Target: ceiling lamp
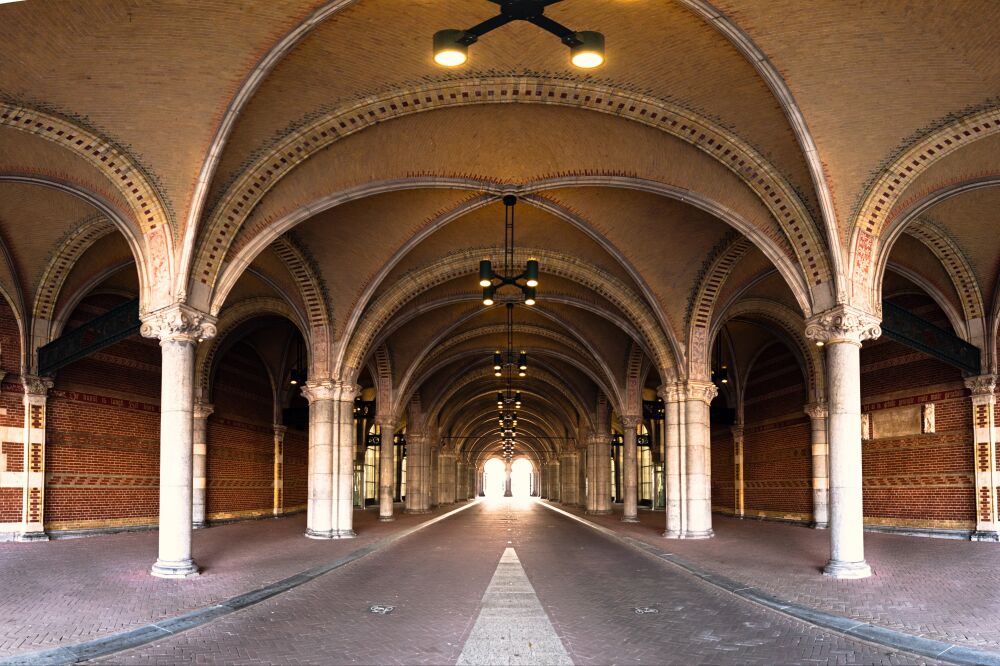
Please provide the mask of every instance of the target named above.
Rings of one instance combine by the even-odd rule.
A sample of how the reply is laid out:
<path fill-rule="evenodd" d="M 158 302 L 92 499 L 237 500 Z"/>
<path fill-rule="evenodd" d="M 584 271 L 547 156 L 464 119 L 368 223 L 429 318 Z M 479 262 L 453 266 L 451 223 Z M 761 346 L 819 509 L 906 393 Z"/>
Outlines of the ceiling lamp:
<path fill-rule="evenodd" d="M 562 0 L 489 0 L 500 6 L 500 14 L 465 30 L 449 29 L 436 32 L 433 37 L 434 59 L 437 64 L 447 67 L 458 67 L 468 61 L 468 47 L 489 32 L 515 20 L 527 21 L 558 37 L 570 50 L 570 61 L 575 66 L 586 70 L 602 65 L 605 61 L 604 36 L 600 32 L 589 31 L 576 32 L 543 15 L 545 8 Z"/>
<path fill-rule="evenodd" d="M 536 288 L 539 283 L 539 262 L 530 258 L 526 263 L 524 271 L 517 275 L 513 275 L 515 246 L 514 239 L 514 208 L 518 198 L 513 195 L 505 195 L 502 200 L 505 208 L 504 268 L 502 274 L 495 272 L 489 259 L 484 259 L 479 262 L 479 285 L 483 290 L 483 304 L 489 306 L 495 303 L 494 296 L 497 291 L 507 286 L 517 287 L 522 293 L 525 305 L 532 306 L 536 301 Z"/>

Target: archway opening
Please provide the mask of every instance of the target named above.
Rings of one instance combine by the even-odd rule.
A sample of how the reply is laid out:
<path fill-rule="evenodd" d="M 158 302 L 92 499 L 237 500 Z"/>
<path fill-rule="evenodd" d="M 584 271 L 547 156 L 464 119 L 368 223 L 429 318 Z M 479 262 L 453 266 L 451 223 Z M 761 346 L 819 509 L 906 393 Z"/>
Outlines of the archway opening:
<path fill-rule="evenodd" d="M 503 497 L 505 488 L 505 465 L 503 461 L 497 458 L 491 458 L 484 466 L 484 478 L 483 485 L 484 493 L 487 498 L 498 498 Z"/>
<path fill-rule="evenodd" d="M 529 497 L 532 493 L 533 469 L 531 463 L 526 459 L 522 458 L 515 461 L 512 466 L 511 477 L 511 488 L 512 496 L 520 498 L 524 498 Z"/>

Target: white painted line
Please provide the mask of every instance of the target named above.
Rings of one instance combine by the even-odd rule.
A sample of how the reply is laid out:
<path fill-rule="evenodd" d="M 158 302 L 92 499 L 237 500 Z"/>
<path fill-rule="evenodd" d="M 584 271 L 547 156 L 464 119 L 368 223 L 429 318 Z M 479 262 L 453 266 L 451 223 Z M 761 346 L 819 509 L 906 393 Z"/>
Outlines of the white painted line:
<path fill-rule="evenodd" d="M 482 600 L 480 613 L 458 660 L 458 665 L 483 664 L 510 664 L 571 665 L 573 662 L 555 631 L 520 563 L 514 548 L 507 547 L 504 552 Z"/>

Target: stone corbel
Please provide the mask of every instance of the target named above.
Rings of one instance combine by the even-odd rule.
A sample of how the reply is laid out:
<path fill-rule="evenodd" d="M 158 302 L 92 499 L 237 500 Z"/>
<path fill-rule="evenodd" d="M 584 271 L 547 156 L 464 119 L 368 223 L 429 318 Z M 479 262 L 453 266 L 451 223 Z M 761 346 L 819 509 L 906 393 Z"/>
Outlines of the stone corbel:
<path fill-rule="evenodd" d="M 31 396 L 42 398 L 46 397 L 49 390 L 53 388 L 54 384 L 53 378 L 33 375 L 23 375 L 22 380 L 24 388 L 24 393 L 26 397 Z"/>
<path fill-rule="evenodd" d="M 808 339 L 824 344 L 841 343 L 848 343 L 860 346 L 863 341 L 876 339 L 881 336 L 880 319 L 857 308 L 846 305 L 841 305 L 821 313 L 807 320 L 805 334 Z"/>
<path fill-rule="evenodd" d="M 198 343 L 215 336 L 217 332 L 217 318 L 183 304 L 175 304 L 144 315 L 139 333 L 144 337 L 158 339 L 162 342 L 168 341 Z"/>

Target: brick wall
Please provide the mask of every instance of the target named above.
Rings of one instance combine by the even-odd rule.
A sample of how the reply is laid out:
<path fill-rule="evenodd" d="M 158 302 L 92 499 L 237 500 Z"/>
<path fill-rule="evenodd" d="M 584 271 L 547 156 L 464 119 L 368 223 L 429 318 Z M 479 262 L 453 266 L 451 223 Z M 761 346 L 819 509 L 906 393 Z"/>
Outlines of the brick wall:
<path fill-rule="evenodd" d="M 972 528 L 975 520 L 973 478 L 971 402 L 959 370 L 885 338 L 864 344 L 861 353 L 862 411 L 874 415 L 879 411 L 903 406 L 930 403 L 935 405 L 936 433 L 881 438 L 863 442 L 864 502 L 866 522 L 870 524 L 936 528 Z M 951 329 L 943 313 L 928 297 L 912 295 L 892 299 L 898 304 L 943 328 Z"/>
<path fill-rule="evenodd" d="M 290 429 L 285 434 L 284 447 L 284 506 L 286 511 L 304 508 L 307 500 L 308 432 Z"/>
<path fill-rule="evenodd" d="M 732 433 L 729 426 L 712 427 L 711 434 L 711 502 L 714 511 L 730 514 L 735 512 L 734 462 L 733 441 Z"/>
<path fill-rule="evenodd" d="M 13 312 L 4 298 L 0 297 L 0 369 L 6 372 L 0 392 L 0 432 L 6 433 L 6 427 L 23 428 L 23 394 L 19 376 L 20 368 L 20 337 L 18 327 Z M 5 483 L 0 483 L 0 523 L 15 523 L 21 521 L 23 489 L 12 479 Z M 10 436 L 0 437 L 0 472 L 24 472 L 24 446 L 19 437 L 15 438 L 13 432 Z"/>
<path fill-rule="evenodd" d="M 798 360 L 782 343 L 775 343 L 764 350 L 750 370 L 744 403 L 744 461 L 745 515 L 807 521 L 811 519 L 812 511 L 811 484 L 811 440 L 809 418 L 802 412 L 808 397 L 805 382 Z"/>
<path fill-rule="evenodd" d="M 215 410 L 208 423 L 206 508 L 209 520 L 271 514 L 273 510 L 273 479 L 274 447 L 272 390 L 266 369 L 254 351 L 246 343 L 237 343 L 219 359 L 214 379 L 212 397 Z"/>
<path fill-rule="evenodd" d="M 59 370 L 49 395 L 46 436 L 46 488 L 45 517 L 46 529 L 94 528 L 154 524 L 158 513 L 160 352 L 156 341 L 134 336 Z M 83 300 L 70 319 L 67 331 L 123 302 L 123 297 L 95 294 Z"/>

